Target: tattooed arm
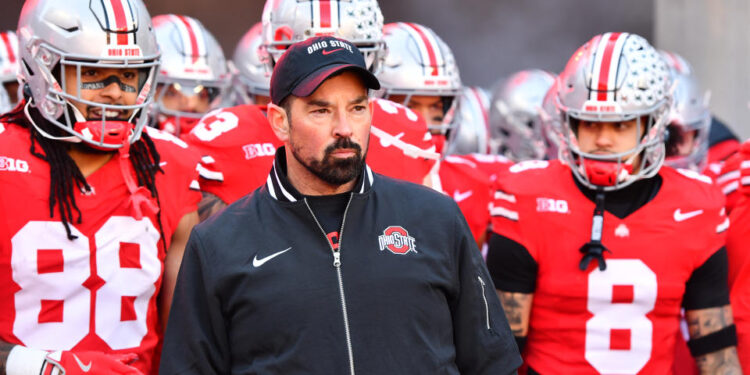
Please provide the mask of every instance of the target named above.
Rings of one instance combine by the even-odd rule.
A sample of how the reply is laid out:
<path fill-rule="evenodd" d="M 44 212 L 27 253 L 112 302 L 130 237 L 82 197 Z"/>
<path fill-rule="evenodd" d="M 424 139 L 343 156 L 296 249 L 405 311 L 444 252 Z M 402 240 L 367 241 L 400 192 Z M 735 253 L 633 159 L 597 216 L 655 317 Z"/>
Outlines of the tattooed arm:
<path fill-rule="evenodd" d="M 530 314 L 533 298 L 533 294 L 519 293 L 505 292 L 497 290 L 498 297 L 499 297 L 506 315 L 511 331 L 516 338 L 524 338 L 527 336 L 529 327 Z"/>
<path fill-rule="evenodd" d="M 223 208 L 227 206 L 227 204 L 217 196 L 211 193 L 203 192 L 203 197 L 198 206 L 198 214 L 201 222 L 206 220 L 209 217 Z"/>
<path fill-rule="evenodd" d="M 691 339 L 696 339 L 720 330 L 733 324 L 733 320 L 731 306 L 726 305 L 720 307 L 686 311 L 686 318 Z M 701 374 L 742 374 L 735 345 L 717 351 L 696 357 L 696 361 L 700 370 Z"/>

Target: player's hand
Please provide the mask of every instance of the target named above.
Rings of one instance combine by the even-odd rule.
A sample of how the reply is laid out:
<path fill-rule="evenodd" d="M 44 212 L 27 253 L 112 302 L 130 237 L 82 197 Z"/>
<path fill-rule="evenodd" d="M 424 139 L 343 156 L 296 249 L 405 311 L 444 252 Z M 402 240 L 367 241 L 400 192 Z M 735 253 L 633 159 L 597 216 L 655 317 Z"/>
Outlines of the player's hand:
<path fill-rule="evenodd" d="M 109 374 L 138 375 L 143 374 L 138 369 L 129 365 L 139 357 L 134 353 L 124 354 L 107 354 L 99 352 L 84 351 L 80 352 L 62 351 L 56 351 L 48 354 L 41 373 L 46 374 L 85 375 Z"/>

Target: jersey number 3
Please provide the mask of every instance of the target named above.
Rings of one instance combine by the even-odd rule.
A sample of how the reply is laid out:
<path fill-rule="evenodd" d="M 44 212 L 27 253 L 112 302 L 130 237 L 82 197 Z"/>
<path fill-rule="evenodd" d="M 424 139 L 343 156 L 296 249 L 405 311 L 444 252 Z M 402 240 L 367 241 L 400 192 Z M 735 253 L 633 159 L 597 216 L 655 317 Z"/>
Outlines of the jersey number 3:
<path fill-rule="evenodd" d="M 15 318 L 12 332 L 24 345 L 51 350 L 69 350 L 90 333 L 94 333 L 114 350 L 139 346 L 147 331 L 146 316 L 149 304 L 162 268 L 158 253 L 159 233 L 147 217 L 140 220 L 124 216 L 113 216 L 89 239 L 74 227 L 70 228 L 77 239 L 69 240 L 62 225 L 52 221 L 30 221 L 12 237 L 12 257 L 13 279 L 20 289 L 15 293 Z M 95 245 L 95 252 L 89 249 Z"/>
<path fill-rule="evenodd" d="M 603 272 L 595 268 L 588 276 L 588 294 L 587 309 L 594 315 L 586 322 L 585 358 L 598 372 L 609 374 L 634 374 L 641 370 L 650 359 L 652 346 L 653 323 L 645 316 L 654 309 L 657 296 L 657 281 L 655 273 L 639 259 L 613 259 L 607 261 L 607 269 Z"/>

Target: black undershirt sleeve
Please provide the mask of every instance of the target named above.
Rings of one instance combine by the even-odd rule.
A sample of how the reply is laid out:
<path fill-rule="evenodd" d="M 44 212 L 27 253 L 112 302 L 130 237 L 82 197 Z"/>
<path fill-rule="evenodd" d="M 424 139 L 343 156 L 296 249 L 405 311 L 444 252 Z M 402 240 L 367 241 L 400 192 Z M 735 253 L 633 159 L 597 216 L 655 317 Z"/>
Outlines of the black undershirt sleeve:
<path fill-rule="evenodd" d="M 502 235 L 492 233 L 489 242 L 489 247 L 487 257 L 487 266 L 496 288 L 505 292 L 524 293 L 533 293 L 535 289 L 538 267 L 536 262 L 525 247 L 519 243 Z"/>
<path fill-rule="evenodd" d="M 728 258 L 726 248 L 722 247 L 712 255 L 699 267 L 694 270 L 686 285 L 682 306 L 687 310 L 693 310 L 717 307 L 723 306 L 729 304 L 728 269 Z"/>

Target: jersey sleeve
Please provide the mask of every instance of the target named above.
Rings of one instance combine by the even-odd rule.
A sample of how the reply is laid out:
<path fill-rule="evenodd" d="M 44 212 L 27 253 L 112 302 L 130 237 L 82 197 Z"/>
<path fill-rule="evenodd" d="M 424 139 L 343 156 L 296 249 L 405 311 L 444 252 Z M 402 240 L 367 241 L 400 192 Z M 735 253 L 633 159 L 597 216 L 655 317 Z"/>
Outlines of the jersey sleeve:
<path fill-rule="evenodd" d="M 489 209 L 490 209 L 492 232 L 507 238 L 517 243 L 528 251 L 530 255 L 536 259 L 536 254 L 532 241 L 533 237 L 524 232 L 524 224 L 526 220 L 530 220 L 524 212 L 524 196 L 516 193 L 514 184 L 506 179 L 499 177 L 493 184 L 491 200 Z"/>
<path fill-rule="evenodd" d="M 690 278 L 686 284 L 683 302 L 683 307 L 687 310 L 694 310 L 724 306 L 729 304 L 729 290 L 727 281 L 728 277 L 728 261 L 726 248 L 722 247 L 712 255 L 699 267 L 693 271 Z"/>
<path fill-rule="evenodd" d="M 522 293 L 533 293 L 536 288 L 538 265 L 534 259 L 529 253 L 524 246 L 513 240 L 493 232 L 489 240 L 489 245 L 486 262 L 494 283 L 497 289 L 505 292 Z"/>

